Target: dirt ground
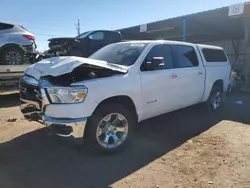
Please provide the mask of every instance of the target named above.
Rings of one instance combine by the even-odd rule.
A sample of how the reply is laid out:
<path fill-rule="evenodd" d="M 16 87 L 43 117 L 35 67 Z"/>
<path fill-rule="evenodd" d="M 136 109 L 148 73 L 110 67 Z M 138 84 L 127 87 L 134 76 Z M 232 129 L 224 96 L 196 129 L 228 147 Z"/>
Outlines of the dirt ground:
<path fill-rule="evenodd" d="M 108 156 L 98 156 L 90 154 L 78 146 L 71 140 L 57 137 L 51 133 L 40 124 L 26 121 L 20 112 L 18 104 L 18 94 L 12 94 L 1 96 L 0 101 L 0 188 L 45 188 L 56 187 L 65 188 L 118 187 L 156 187 L 178 188 L 187 187 L 226 187 L 250 188 L 250 95 L 237 93 L 225 101 L 222 108 L 217 113 L 208 113 L 203 105 L 198 105 L 160 116 L 143 122 L 138 125 L 137 138 L 121 153 Z M 236 104 L 235 100 L 241 100 L 244 104 Z"/>

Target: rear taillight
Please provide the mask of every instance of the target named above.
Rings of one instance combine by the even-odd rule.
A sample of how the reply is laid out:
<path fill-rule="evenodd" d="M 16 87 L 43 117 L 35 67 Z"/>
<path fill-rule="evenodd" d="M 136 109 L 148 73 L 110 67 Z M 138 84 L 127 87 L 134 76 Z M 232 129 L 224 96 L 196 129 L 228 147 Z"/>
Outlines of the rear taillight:
<path fill-rule="evenodd" d="M 33 35 L 32 35 L 22 35 L 29 40 L 33 40 L 34 42 L 35 38 Z"/>
<path fill-rule="evenodd" d="M 231 69 L 229 77 L 230 81 L 232 79 L 230 78 L 236 79 L 237 77 L 237 72 Z"/>
<path fill-rule="evenodd" d="M 237 77 L 237 73 L 235 71 L 231 71 L 233 72 L 231 73 L 233 78 L 236 78 Z"/>

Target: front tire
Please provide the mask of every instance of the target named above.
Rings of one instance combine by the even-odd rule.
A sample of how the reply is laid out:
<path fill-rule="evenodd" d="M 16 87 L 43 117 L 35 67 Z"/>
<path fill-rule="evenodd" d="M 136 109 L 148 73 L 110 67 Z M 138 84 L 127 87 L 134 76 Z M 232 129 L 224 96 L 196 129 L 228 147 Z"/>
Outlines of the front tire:
<path fill-rule="evenodd" d="M 89 149 L 95 152 L 113 153 L 119 151 L 123 149 L 131 138 L 133 131 L 134 124 L 135 122 L 133 116 L 128 109 L 123 106 L 118 104 L 113 103 L 111 104 L 105 104 L 99 107 L 98 108 L 91 117 L 88 122 L 84 139 L 85 143 Z"/>

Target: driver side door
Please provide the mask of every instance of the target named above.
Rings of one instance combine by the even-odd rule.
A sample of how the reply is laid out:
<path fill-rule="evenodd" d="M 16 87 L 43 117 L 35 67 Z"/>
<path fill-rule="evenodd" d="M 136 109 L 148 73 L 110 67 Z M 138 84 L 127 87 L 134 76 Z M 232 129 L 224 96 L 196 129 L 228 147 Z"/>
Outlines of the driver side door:
<path fill-rule="evenodd" d="M 173 56 L 171 46 L 167 44 L 161 44 L 153 46 L 146 56 L 141 66 L 140 72 L 142 87 L 142 119 L 146 119 L 152 117 L 171 111 L 176 110 L 178 103 L 178 98 L 176 93 L 181 92 L 176 77 L 175 73 Z M 152 59 L 157 57 L 161 57 L 164 61 L 164 65 L 159 66 L 159 67 L 152 70 L 147 70 L 145 67 L 148 61 L 152 61 Z"/>

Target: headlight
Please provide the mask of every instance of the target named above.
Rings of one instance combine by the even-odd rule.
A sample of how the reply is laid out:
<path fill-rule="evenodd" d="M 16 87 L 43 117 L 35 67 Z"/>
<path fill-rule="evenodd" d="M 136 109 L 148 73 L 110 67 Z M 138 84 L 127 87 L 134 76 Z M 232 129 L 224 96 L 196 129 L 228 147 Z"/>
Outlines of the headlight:
<path fill-rule="evenodd" d="M 82 102 L 85 98 L 87 94 L 87 89 L 85 88 L 48 88 L 47 90 L 49 95 L 52 102 L 53 103 L 78 103 Z"/>

